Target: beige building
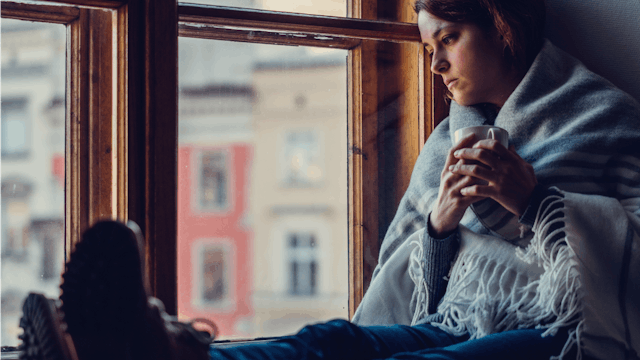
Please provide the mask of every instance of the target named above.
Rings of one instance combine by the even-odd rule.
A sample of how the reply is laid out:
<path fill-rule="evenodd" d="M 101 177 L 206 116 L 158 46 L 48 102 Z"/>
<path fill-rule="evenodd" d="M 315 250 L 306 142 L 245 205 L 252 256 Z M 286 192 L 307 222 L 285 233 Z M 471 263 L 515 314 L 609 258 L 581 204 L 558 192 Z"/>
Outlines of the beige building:
<path fill-rule="evenodd" d="M 0 294 L 2 306 L 0 317 L 0 336 L 2 346 L 16 346 L 19 342 L 18 336 L 22 331 L 19 327 L 19 320 L 22 314 L 22 302 L 29 292 L 39 292 L 51 297 L 57 297 L 59 293 L 59 284 L 64 262 L 64 185 L 65 173 L 64 162 L 65 140 L 64 103 L 65 81 L 65 28 L 61 25 L 2 19 L 1 44 L 1 141 L 0 178 L 1 182 L 0 241 Z"/>
<path fill-rule="evenodd" d="M 334 318 L 348 318 L 348 313 L 347 142 L 346 52 L 336 51 L 312 57 L 300 48 L 299 54 L 256 64 L 253 76 L 253 85 L 256 96 L 253 113 L 255 141 L 251 191 L 251 210 L 254 235 L 254 285 L 253 304 L 255 312 L 253 329 L 256 336 L 273 336 L 295 332 L 306 324 Z"/>

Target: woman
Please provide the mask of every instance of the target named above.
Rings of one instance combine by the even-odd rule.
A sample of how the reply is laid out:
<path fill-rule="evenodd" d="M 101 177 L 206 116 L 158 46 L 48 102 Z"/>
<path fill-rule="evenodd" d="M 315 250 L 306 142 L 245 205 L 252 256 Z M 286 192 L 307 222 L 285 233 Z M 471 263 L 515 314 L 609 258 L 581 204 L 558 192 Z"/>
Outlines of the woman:
<path fill-rule="evenodd" d="M 210 348 L 211 359 L 546 359 L 559 354 L 568 358 L 584 355 L 607 358 L 637 358 L 638 296 L 627 273 L 640 265 L 629 252 L 638 245 L 634 238 L 640 205 L 640 162 L 635 143 L 640 139 L 640 105 L 543 39 L 544 7 L 542 0 L 418 0 L 415 5 L 422 40 L 432 57 L 432 71 L 442 76 L 452 99 L 450 116 L 433 131 L 416 164 L 410 185 L 383 242 L 380 257 L 371 285 L 351 322 L 336 320 L 303 328 L 298 334 L 267 343 Z M 61 298 L 69 333 L 74 340 L 80 360 L 109 358 L 124 353 L 136 358 L 186 358 L 186 349 L 191 349 L 190 358 L 206 357 L 206 342 L 188 326 L 169 321 L 157 305 L 147 305 L 143 281 L 131 280 L 131 269 L 139 267 L 139 246 L 132 230 L 126 235 L 102 236 L 111 226 L 127 233 L 119 223 L 101 223 L 103 229 L 87 233 L 68 263 Z M 512 146 L 507 149 L 495 141 L 466 138 L 453 146 L 451 133 L 460 127 L 490 124 L 508 129 Z M 89 300 L 84 296 L 103 297 L 105 283 L 131 284 L 119 299 L 130 299 L 131 306 Z M 123 251 L 134 254 L 127 264 L 101 271 L 96 280 L 89 280 L 99 264 L 109 266 L 108 255 L 120 259 Z M 580 337 L 580 331 L 612 340 L 594 347 Z M 25 303 L 25 324 L 29 324 L 28 305 L 47 313 L 41 298 Z M 617 249 L 622 238 L 623 269 L 610 249 Z M 158 340 L 173 349 L 172 355 L 151 344 Z M 587 276 L 616 268 L 612 277 Z M 608 285 L 606 294 L 595 299 L 589 295 Z M 584 227 L 585 219 L 603 218 L 601 225 L 592 220 Z M 123 250 L 113 251 L 115 241 L 121 241 Z M 94 323 L 83 320 L 83 314 L 92 314 Z M 608 239 L 604 246 L 590 238 Z M 128 331 L 117 331 L 126 321 Z M 592 254 L 605 253 L 605 261 Z M 595 315 L 607 313 L 607 320 Z"/>
<path fill-rule="evenodd" d="M 640 207 L 640 151 L 636 145 L 640 135 L 640 106 L 636 101 L 542 38 L 544 7 L 542 1 L 440 0 L 417 0 L 416 8 L 421 37 L 432 56 L 432 72 L 441 75 L 453 99 L 449 115 L 431 134 L 416 163 L 410 184 L 384 239 L 373 280 L 352 321 L 360 325 L 429 323 L 449 334 L 481 340 L 511 334 L 513 330 L 537 328 L 544 337 L 562 334 L 561 328 L 571 331 L 561 355 L 571 357 L 571 350 L 602 359 L 637 358 L 640 344 L 639 278 L 630 269 L 639 266 L 636 237 Z M 510 150 L 493 141 L 464 140 L 451 148 L 454 131 L 472 125 L 496 125 L 509 131 Z"/>

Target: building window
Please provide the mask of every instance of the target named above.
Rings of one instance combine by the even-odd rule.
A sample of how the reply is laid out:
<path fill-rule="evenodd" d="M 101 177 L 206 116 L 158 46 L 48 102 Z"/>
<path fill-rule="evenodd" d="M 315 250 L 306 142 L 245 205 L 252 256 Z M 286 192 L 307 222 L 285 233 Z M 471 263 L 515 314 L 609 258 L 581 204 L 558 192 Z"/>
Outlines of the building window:
<path fill-rule="evenodd" d="M 317 291 L 318 256 L 317 251 L 316 235 L 312 233 L 297 232 L 288 234 L 288 253 L 287 261 L 289 261 L 289 294 L 296 296 L 306 296 L 315 295 Z"/>
<path fill-rule="evenodd" d="M 225 261 L 224 250 L 217 248 L 210 248 L 205 250 L 203 257 L 203 273 L 202 294 L 204 302 L 217 302 L 222 300 L 226 297 L 228 285 L 225 280 Z"/>
<path fill-rule="evenodd" d="M 195 243 L 192 249 L 192 255 L 194 271 L 194 289 L 193 304 L 199 307 L 206 307 L 225 308 L 232 305 L 232 271 L 231 267 L 233 263 L 231 248 L 229 245 L 230 241 L 226 240 L 220 241 L 219 239 L 214 241 L 208 240 L 199 241 Z"/>
<path fill-rule="evenodd" d="M 229 202 L 229 178 L 227 153 L 224 151 L 208 151 L 201 154 L 201 162 L 199 201 L 200 209 L 205 210 L 224 210 L 228 208 Z"/>
<path fill-rule="evenodd" d="M 1 143 L 1 151 L 2 157 L 23 157 L 27 156 L 29 151 L 28 130 L 28 117 L 26 109 L 26 101 L 22 100 L 10 101 L 3 100 L 2 105 L 2 111 L 1 122 L 2 126 L 1 131 L 2 136 Z"/>
<path fill-rule="evenodd" d="M 323 171 L 321 163 L 321 154 L 319 136 L 317 131 L 313 130 L 298 130 L 289 132 L 285 135 L 284 154 L 284 174 L 283 181 L 286 186 L 295 187 L 317 186 L 323 178 Z"/>

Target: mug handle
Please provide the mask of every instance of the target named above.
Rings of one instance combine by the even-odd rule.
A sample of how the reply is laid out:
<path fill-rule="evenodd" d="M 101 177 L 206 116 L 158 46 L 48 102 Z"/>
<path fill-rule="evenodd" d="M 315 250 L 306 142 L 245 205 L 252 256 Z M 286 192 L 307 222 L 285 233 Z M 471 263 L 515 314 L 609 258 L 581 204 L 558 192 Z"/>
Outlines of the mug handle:
<path fill-rule="evenodd" d="M 496 140 L 496 136 L 493 128 L 492 128 L 488 130 L 488 138 L 491 139 Z"/>

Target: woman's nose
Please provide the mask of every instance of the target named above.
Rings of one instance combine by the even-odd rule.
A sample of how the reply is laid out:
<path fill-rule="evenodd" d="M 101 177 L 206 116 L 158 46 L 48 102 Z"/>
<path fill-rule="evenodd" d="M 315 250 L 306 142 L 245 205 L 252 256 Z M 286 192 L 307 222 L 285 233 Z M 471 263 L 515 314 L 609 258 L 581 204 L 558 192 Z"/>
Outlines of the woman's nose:
<path fill-rule="evenodd" d="M 441 74 L 445 72 L 446 72 L 449 67 L 449 63 L 448 62 L 444 57 L 442 53 L 443 52 L 434 52 L 431 59 L 431 72 L 437 74 Z"/>

